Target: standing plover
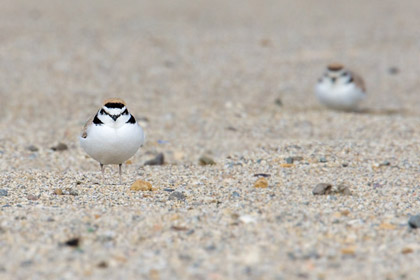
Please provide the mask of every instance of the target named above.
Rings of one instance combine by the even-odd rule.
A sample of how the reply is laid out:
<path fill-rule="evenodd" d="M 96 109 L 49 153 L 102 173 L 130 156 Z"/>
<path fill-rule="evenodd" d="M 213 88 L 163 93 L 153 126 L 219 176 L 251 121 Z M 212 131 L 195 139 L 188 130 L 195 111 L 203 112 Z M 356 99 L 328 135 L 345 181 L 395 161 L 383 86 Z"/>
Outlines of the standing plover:
<path fill-rule="evenodd" d="M 317 97 L 321 103 L 330 108 L 340 110 L 356 110 L 359 104 L 366 96 L 366 91 L 363 79 L 358 75 L 347 69 L 343 65 L 336 63 L 327 66 L 327 70 L 319 80 L 315 87 L 315 92 Z"/>
<path fill-rule="evenodd" d="M 121 168 L 123 163 L 135 154 L 140 147 L 144 144 L 145 138 L 143 130 L 138 124 L 133 116 L 129 113 L 123 100 L 118 98 L 112 98 L 104 101 L 102 108 L 92 117 L 88 120 L 83 129 L 80 138 L 80 144 L 87 154 L 100 163 L 101 171 L 104 179 L 104 165 L 113 164 L 118 164 L 119 168 L 120 184 L 122 181 Z"/>

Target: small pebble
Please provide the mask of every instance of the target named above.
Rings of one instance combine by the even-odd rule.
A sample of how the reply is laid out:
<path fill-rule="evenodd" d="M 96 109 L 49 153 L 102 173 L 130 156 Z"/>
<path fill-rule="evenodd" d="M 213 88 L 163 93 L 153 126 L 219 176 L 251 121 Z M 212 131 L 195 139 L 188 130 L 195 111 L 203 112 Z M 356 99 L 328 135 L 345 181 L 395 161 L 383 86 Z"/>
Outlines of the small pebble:
<path fill-rule="evenodd" d="M 395 66 L 393 66 L 388 69 L 389 74 L 394 75 L 399 73 L 399 69 Z"/>
<path fill-rule="evenodd" d="M 27 196 L 28 201 L 29 200 L 38 200 L 39 198 L 40 197 L 30 194 Z"/>
<path fill-rule="evenodd" d="M 37 152 L 39 150 L 36 146 L 32 145 L 30 145 L 26 147 L 26 149 L 32 152 Z"/>
<path fill-rule="evenodd" d="M 413 252 L 414 250 L 413 249 L 409 247 L 406 247 L 402 249 L 401 253 L 404 254 L 409 254 Z"/>
<path fill-rule="evenodd" d="M 324 163 L 328 162 L 326 161 L 328 160 L 324 157 L 320 157 L 322 158 L 319 158 L 319 162 Z"/>
<path fill-rule="evenodd" d="M 108 266 L 107 262 L 103 261 L 102 261 L 96 265 L 98 266 L 96 267 L 103 268 L 107 268 Z"/>
<path fill-rule="evenodd" d="M 156 157 L 152 159 L 145 162 L 144 165 L 163 165 L 164 163 L 164 155 L 163 153 L 159 153 Z"/>
<path fill-rule="evenodd" d="M 271 174 L 261 173 L 257 173 L 252 176 L 257 177 L 263 177 L 267 178 L 271 176 Z"/>
<path fill-rule="evenodd" d="M 54 189 L 54 192 L 52 192 L 56 195 L 63 195 L 63 193 L 62 189 L 58 188 Z"/>
<path fill-rule="evenodd" d="M 240 194 L 236 191 L 235 190 L 232 194 L 232 197 L 240 197 Z"/>
<path fill-rule="evenodd" d="M 267 188 L 268 186 L 268 182 L 266 178 L 262 177 L 260 178 L 258 178 L 254 184 L 254 187 L 257 188 Z"/>
<path fill-rule="evenodd" d="M 274 102 L 275 104 L 276 105 L 280 107 L 283 106 L 282 100 L 280 98 L 276 98 Z"/>
<path fill-rule="evenodd" d="M 130 190 L 133 191 L 153 191 L 153 188 L 151 183 L 141 180 L 137 180 L 131 185 Z"/>
<path fill-rule="evenodd" d="M 186 197 L 183 193 L 176 191 L 172 192 L 169 196 L 169 200 L 174 200 L 185 201 Z"/>
<path fill-rule="evenodd" d="M 60 142 L 60 143 L 55 146 L 51 147 L 51 150 L 56 151 L 63 151 L 68 149 L 68 146 L 65 144 Z"/>
<path fill-rule="evenodd" d="M 72 238 L 68 240 L 64 243 L 67 246 L 74 247 L 78 247 L 80 242 L 80 238 L 76 237 L 77 238 Z"/>
<path fill-rule="evenodd" d="M 206 155 L 204 155 L 199 158 L 199 164 L 203 166 L 206 165 L 214 165 L 215 163 L 215 161 L 210 157 Z"/>
<path fill-rule="evenodd" d="M 347 167 L 350 165 L 346 162 L 344 162 L 343 164 L 342 162 L 342 167 Z"/>
<path fill-rule="evenodd" d="M 172 225 L 171 228 L 172 230 L 179 231 L 187 231 L 190 230 L 186 227 L 182 226 Z"/>
<path fill-rule="evenodd" d="M 287 164 L 293 164 L 294 160 L 292 157 L 287 157 L 285 160 Z"/>
<path fill-rule="evenodd" d="M 312 192 L 315 195 L 326 195 L 330 193 L 332 188 L 332 185 L 327 183 L 321 183 L 317 185 L 316 186 Z"/>
<path fill-rule="evenodd" d="M 344 255 L 355 255 L 356 250 L 354 246 L 349 246 L 351 247 L 348 247 L 341 249 L 341 253 Z"/>
<path fill-rule="evenodd" d="M 420 228 L 420 214 L 414 216 L 411 216 L 409 219 L 408 223 L 410 227 L 415 229 Z"/>
<path fill-rule="evenodd" d="M 337 192 L 342 194 L 345 195 L 350 195 L 352 194 L 349 188 L 349 186 L 348 188 L 345 184 L 341 183 L 343 184 L 339 184 L 337 187 Z"/>
<path fill-rule="evenodd" d="M 5 189 L 0 189 L 0 196 L 8 196 L 8 191 Z"/>
<path fill-rule="evenodd" d="M 172 192 L 176 189 L 170 188 L 164 188 L 163 190 L 167 192 Z"/>

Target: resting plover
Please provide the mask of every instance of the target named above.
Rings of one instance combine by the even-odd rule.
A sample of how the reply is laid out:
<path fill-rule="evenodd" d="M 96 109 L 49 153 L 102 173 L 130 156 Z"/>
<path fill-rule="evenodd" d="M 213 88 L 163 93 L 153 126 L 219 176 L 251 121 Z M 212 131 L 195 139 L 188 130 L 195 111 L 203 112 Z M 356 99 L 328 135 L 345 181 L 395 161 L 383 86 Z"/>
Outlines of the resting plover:
<path fill-rule="evenodd" d="M 363 79 L 358 75 L 347 69 L 342 65 L 338 63 L 334 63 L 327 66 L 327 70 L 319 80 L 315 87 L 315 92 L 317 97 L 321 103 L 330 108 L 340 110 L 356 110 L 359 104 L 366 96 L 366 91 Z"/>
<path fill-rule="evenodd" d="M 120 184 L 122 181 L 121 168 L 123 163 L 135 154 L 140 147 L 144 144 L 145 138 L 143 130 L 136 121 L 134 117 L 128 111 L 125 103 L 122 99 L 116 98 L 112 98 L 104 101 L 102 108 L 92 117 L 88 120 L 83 129 L 80 138 L 80 144 L 87 154 L 100 163 L 102 175 L 104 179 L 104 165 L 115 164 L 119 165 Z"/>

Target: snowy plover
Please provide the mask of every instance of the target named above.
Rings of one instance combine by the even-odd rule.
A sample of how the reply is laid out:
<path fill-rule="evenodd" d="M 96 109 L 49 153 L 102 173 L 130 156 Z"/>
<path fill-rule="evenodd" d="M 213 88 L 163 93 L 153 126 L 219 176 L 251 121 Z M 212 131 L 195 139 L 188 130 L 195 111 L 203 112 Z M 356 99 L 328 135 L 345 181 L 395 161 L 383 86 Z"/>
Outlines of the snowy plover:
<path fill-rule="evenodd" d="M 121 172 L 122 163 L 131 158 L 144 143 L 145 139 L 143 129 L 139 126 L 134 117 L 129 113 L 123 100 L 118 98 L 112 98 L 104 101 L 102 108 L 92 117 L 88 120 L 83 129 L 79 139 L 82 147 L 88 155 L 99 162 L 101 168 L 103 179 L 104 177 L 104 165 L 113 164 L 118 164 L 119 168 L 120 184 L 121 182 Z"/>
<path fill-rule="evenodd" d="M 359 103 L 361 101 L 365 98 L 366 92 L 363 79 L 358 75 L 347 69 L 343 65 L 336 63 L 327 66 L 327 70 L 319 80 L 315 87 L 315 93 L 320 102 L 330 108 L 340 110 L 356 110 Z"/>

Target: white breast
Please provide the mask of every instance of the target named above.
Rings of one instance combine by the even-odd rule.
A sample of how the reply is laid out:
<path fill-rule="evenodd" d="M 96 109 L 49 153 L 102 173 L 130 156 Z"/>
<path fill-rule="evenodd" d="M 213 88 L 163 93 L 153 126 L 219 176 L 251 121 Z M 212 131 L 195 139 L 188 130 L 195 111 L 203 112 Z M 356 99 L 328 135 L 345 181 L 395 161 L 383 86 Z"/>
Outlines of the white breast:
<path fill-rule="evenodd" d="M 137 124 L 128 124 L 128 123 L 118 128 L 107 126 L 109 125 L 102 125 L 98 126 L 93 124 L 87 129 L 87 137 L 85 138 L 80 137 L 80 143 L 83 149 L 93 158 L 103 164 L 120 164 L 124 162 L 134 155 L 137 151 L 144 143 L 145 139 L 143 129 Z"/>

